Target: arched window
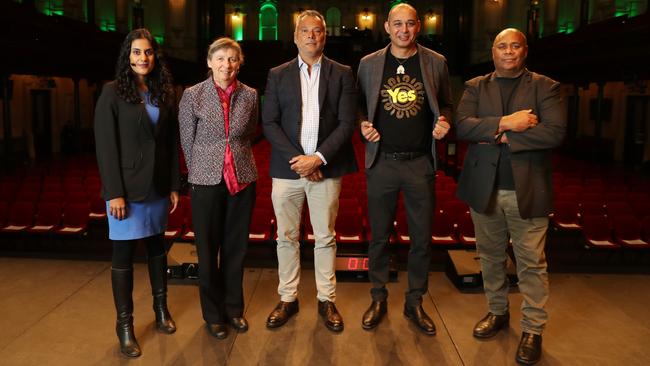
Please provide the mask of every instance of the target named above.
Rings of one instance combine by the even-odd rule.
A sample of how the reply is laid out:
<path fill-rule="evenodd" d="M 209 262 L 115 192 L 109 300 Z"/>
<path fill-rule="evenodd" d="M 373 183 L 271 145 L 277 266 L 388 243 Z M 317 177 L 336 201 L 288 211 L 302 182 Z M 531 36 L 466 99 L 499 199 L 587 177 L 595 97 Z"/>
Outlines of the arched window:
<path fill-rule="evenodd" d="M 275 5 L 272 1 L 266 1 L 260 6 L 259 19 L 259 40 L 277 40 L 277 20 L 278 14 L 277 9 Z"/>
<path fill-rule="evenodd" d="M 341 11 L 336 7 L 330 7 L 326 12 L 326 16 L 327 34 L 331 36 L 340 36 L 341 30 Z"/>
<path fill-rule="evenodd" d="M 390 2 L 390 7 L 391 9 L 397 5 L 401 3 L 405 3 L 407 1 L 401 0 L 395 0 Z"/>

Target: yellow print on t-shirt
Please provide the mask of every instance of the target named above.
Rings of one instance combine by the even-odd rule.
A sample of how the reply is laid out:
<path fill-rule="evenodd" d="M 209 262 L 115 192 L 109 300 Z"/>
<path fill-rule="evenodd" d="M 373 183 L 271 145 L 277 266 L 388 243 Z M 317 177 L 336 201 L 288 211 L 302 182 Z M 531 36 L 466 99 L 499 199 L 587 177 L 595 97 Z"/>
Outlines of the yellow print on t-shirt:
<path fill-rule="evenodd" d="M 382 99 L 383 107 L 387 112 L 399 119 L 409 118 L 417 115 L 422 108 L 425 93 L 423 83 L 407 75 L 396 75 L 396 76 L 388 78 L 386 84 L 384 84 L 380 93 Z"/>

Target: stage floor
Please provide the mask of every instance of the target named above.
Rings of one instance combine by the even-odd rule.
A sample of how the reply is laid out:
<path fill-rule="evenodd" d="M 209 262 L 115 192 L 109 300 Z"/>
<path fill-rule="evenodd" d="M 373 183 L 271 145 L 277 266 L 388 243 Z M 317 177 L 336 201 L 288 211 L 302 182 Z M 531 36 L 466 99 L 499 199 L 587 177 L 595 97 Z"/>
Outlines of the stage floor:
<path fill-rule="evenodd" d="M 471 334 L 472 327 L 486 312 L 484 294 L 461 294 L 442 272 L 430 272 L 429 293 L 424 300 L 424 307 L 436 323 L 438 335 L 431 337 L 421 334 L 402 316 L 403 296 L 407 284 L 405 272 L 399 272 L 398 281 L 389 285 L 389 308 L 387 317 L 373 332 L 361 329 L 360 319 L 370 300 L 368 283 L 338 282 L 337 306 L 345 321 L 345 330 L 339 334 L 332 333 L 325 328 L 317 314 L 313 270 L 303 270 L 300 297 L 300 312 L 281 329 L 266 330 L 265 319 L 277 301 L 277 270 L 247 267 L 245 274 L 246 315 L 251 329 L 243 334 L 230 333 L 226 340 L 218 340 L 207 334 L 200 312 L 197 286 L 183 284 L 169 285 L 169 305 L 179 330 L 173 335 L 158 334 L 155 330 L 146 265 L 136 264 L 134 299 L 136 333 L 143 352 L 140 358 L 131 360 L 121 356 L 114 330 L 114 312 L 110 283 L 110 262 L 73 261 L 16 258 L 0 258 L 0 365 L 394 365 L 514 365 L 514 355 L 520 335 L 520 294 L 511 293 L 511 323 L 509 329 L 486 341 L 475 340 Z M 570 274 L 550 274 L 551 294 L 548 306 L 550 320 L 544 335 L 542 365 L 647 365 L 650 359 L 650 275 Z"/>

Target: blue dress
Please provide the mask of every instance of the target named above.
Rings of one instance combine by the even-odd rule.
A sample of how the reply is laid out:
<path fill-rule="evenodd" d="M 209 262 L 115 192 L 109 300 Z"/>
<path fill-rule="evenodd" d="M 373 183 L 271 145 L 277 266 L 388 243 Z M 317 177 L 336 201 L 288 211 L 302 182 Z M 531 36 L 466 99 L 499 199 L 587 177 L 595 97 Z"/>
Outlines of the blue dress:
<path fill-rule="evenodd" d="M 160 197 L 152 186 L 147 197 L 144 201 L 136 202 L 126 202 L 127 216 L 124 220 L 118 220 L 110 215 L 109 202 L 105 201 L 109 227 L 109 239 L 114 240 L 132 240 L 144 238 L 164 232 L 167 225 L 169 206 L 169 197 Z M 152 123 L 157 124 L 159 117 L 159 108 L 150 103 L 149 93 L 141 93 L 147 113 Z"/>

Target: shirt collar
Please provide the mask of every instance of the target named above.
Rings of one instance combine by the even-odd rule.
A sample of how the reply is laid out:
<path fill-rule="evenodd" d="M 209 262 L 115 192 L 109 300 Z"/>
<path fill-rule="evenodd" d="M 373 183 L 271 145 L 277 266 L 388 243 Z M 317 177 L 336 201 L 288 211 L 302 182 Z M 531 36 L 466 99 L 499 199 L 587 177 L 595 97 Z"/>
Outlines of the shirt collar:
<path fill-rule="evenodd" d="M 302 58 L 301 58 L 299 54 L 298 57 L 299 68 L 301 68 L 304 66 L 302 65 L 307 65 Z M 315 66 L 320 67 L 322 61 L 323 55 L 321 55 L 318 59 L 312 66 Z"/>

